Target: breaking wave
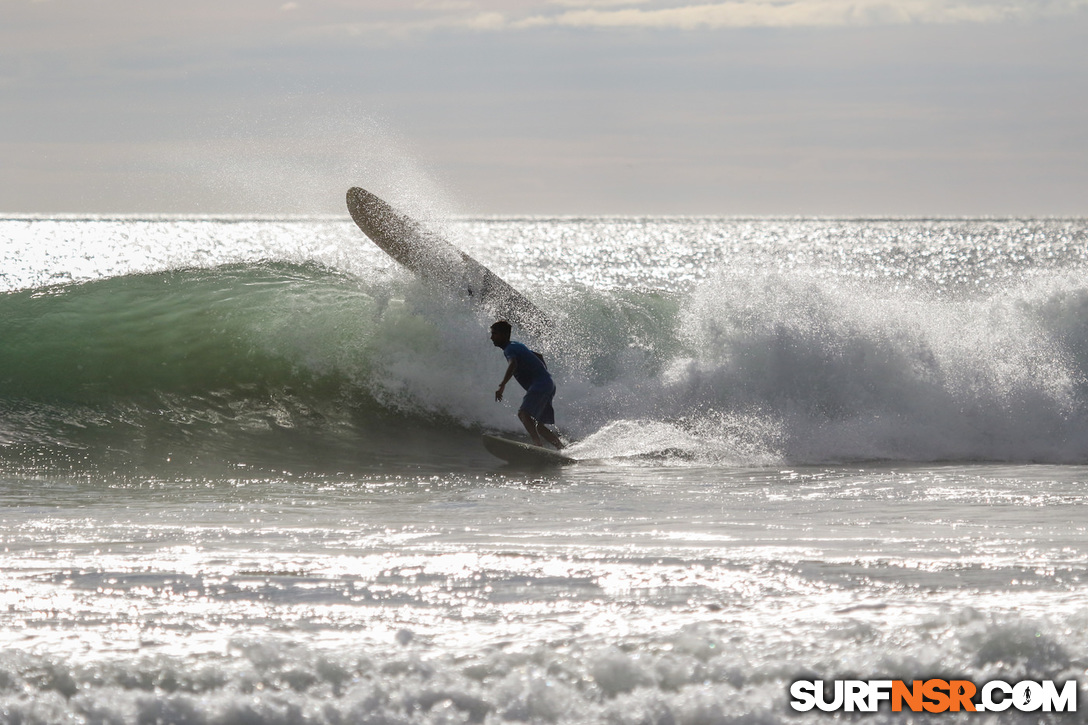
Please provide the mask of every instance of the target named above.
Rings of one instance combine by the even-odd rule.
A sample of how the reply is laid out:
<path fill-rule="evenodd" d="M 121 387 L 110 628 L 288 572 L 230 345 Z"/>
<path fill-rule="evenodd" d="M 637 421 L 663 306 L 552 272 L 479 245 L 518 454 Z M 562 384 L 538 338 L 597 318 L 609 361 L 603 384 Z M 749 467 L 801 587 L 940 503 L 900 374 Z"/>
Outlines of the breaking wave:
<path fill-rule="evenodd" d="M 562 326 L 552 338 L 528 340 L 545 353 L 560 385 L 557 404 L 561 431 L 578 441 L 571 452 L 584 458 L 758 465 L 771 462 L 810 463 L 848 460 L 1074 462 L 1088 461 L 1088 289 L 1077 275 L 1048 273 L 978 296 L 942 296 L 794 274 L 737 272 L 724 268 L 683 292 L 576 287 L 526 291 L 554 311 Z M 488 318 L 405 276 L 365 279 L 317 264 L 258 262 L 111 277 L 88 282 L 10 292 L 0 298 L 0 436 L 10 459 L 31 451 L 35 457 L 135 459 L 275 459 L 294 449 L 300 462 L 318 459 L 347 465 L 438 456 L 450 462 L 480 430 L 518 431 L 512 407 L 494 404 L 491 394 L 504 365 L 487 338 Z"/>

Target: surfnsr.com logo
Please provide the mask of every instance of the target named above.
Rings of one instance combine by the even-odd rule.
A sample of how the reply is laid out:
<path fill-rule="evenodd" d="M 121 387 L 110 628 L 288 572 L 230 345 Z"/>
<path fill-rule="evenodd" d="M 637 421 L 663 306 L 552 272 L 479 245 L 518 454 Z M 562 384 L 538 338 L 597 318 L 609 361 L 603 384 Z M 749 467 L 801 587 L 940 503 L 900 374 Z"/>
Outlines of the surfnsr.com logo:
<path fill-rule="evenodd" d="M 903 711 L 936 713 L 965 711 L 970 712 L 1002 712 L 1011 709 L 1023 712 L 1075 712 L 1077 708 L 1077 682 L 1073 680 L 1058 684 L 1050 680 L 1010 683 L 998 680 L 988 682 L 979 687 L 967 680 L 926 679 L 907 682 L 900 680 L 834 680 L 829 688 L 823 680 L 793 682 L 790 688 L 791 706 L 795 711 L 806 712 L 816 708 L 822 711 L 876 712 L 885 701 L 893 712 Z"/>

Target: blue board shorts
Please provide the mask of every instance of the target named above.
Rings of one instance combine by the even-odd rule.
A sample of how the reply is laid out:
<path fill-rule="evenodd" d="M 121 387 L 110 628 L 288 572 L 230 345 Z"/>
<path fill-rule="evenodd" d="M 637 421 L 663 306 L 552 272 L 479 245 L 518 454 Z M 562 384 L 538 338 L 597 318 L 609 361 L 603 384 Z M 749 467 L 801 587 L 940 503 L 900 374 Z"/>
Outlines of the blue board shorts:
<path fill-rule="evenodd" d="M 553 384 L 550 390 L 542 391 L 528 391 L 524 397 L 519 410 L 524 411 L 537 422 L 547 424 L 554 424 L 554 413 L 552 402 L 556 389 Z"/>

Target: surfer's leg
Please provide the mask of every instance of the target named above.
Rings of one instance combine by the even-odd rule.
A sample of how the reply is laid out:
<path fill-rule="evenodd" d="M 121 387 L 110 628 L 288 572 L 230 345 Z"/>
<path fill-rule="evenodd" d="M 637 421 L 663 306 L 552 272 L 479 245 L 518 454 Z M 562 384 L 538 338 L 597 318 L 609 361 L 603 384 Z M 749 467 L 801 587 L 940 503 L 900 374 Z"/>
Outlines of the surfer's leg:
<path fill-rule="evenodd" d="M 537 422 L 536 427 L 538 434 L 546 440 L 558 450 L 564 449 L 564 446 L 558 435 L 546 427 L 543 423 Z"/>
<path fill-rule="evenodd" d="M 519 410 L 518 416 L 529 434 L 535 445 L 539 446 L 543 446 L 538 429 L 539 427 L 535 420 L 524 410 Z"/>
<path fill-rule="evenodd" d="M 554 410 L 552 404 L 552 400 L 556 390 L 553 386 L 552 390 L 544 394 L 538 402 L 537 413 L 533 415 L 539 435 L 546 440 L 558 450 L 562 450 L 564 446 L 558 435 L 546 427 L 546 424 L 555 424 Z"/>

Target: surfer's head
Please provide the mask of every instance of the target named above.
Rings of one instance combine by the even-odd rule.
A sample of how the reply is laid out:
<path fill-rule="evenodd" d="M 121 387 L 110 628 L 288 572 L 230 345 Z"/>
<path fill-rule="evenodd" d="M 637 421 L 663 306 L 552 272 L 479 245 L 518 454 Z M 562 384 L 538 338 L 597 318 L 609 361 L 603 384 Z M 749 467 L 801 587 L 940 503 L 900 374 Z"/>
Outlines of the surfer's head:
<path fill-rule="evenodd" d="M 490 329 L 491 333 L 491 340 L 496 347 L 502 348 L 509 344 L 512 330 L 510 323 L 504 320 L 500 320 L 491 325 Z"/>

